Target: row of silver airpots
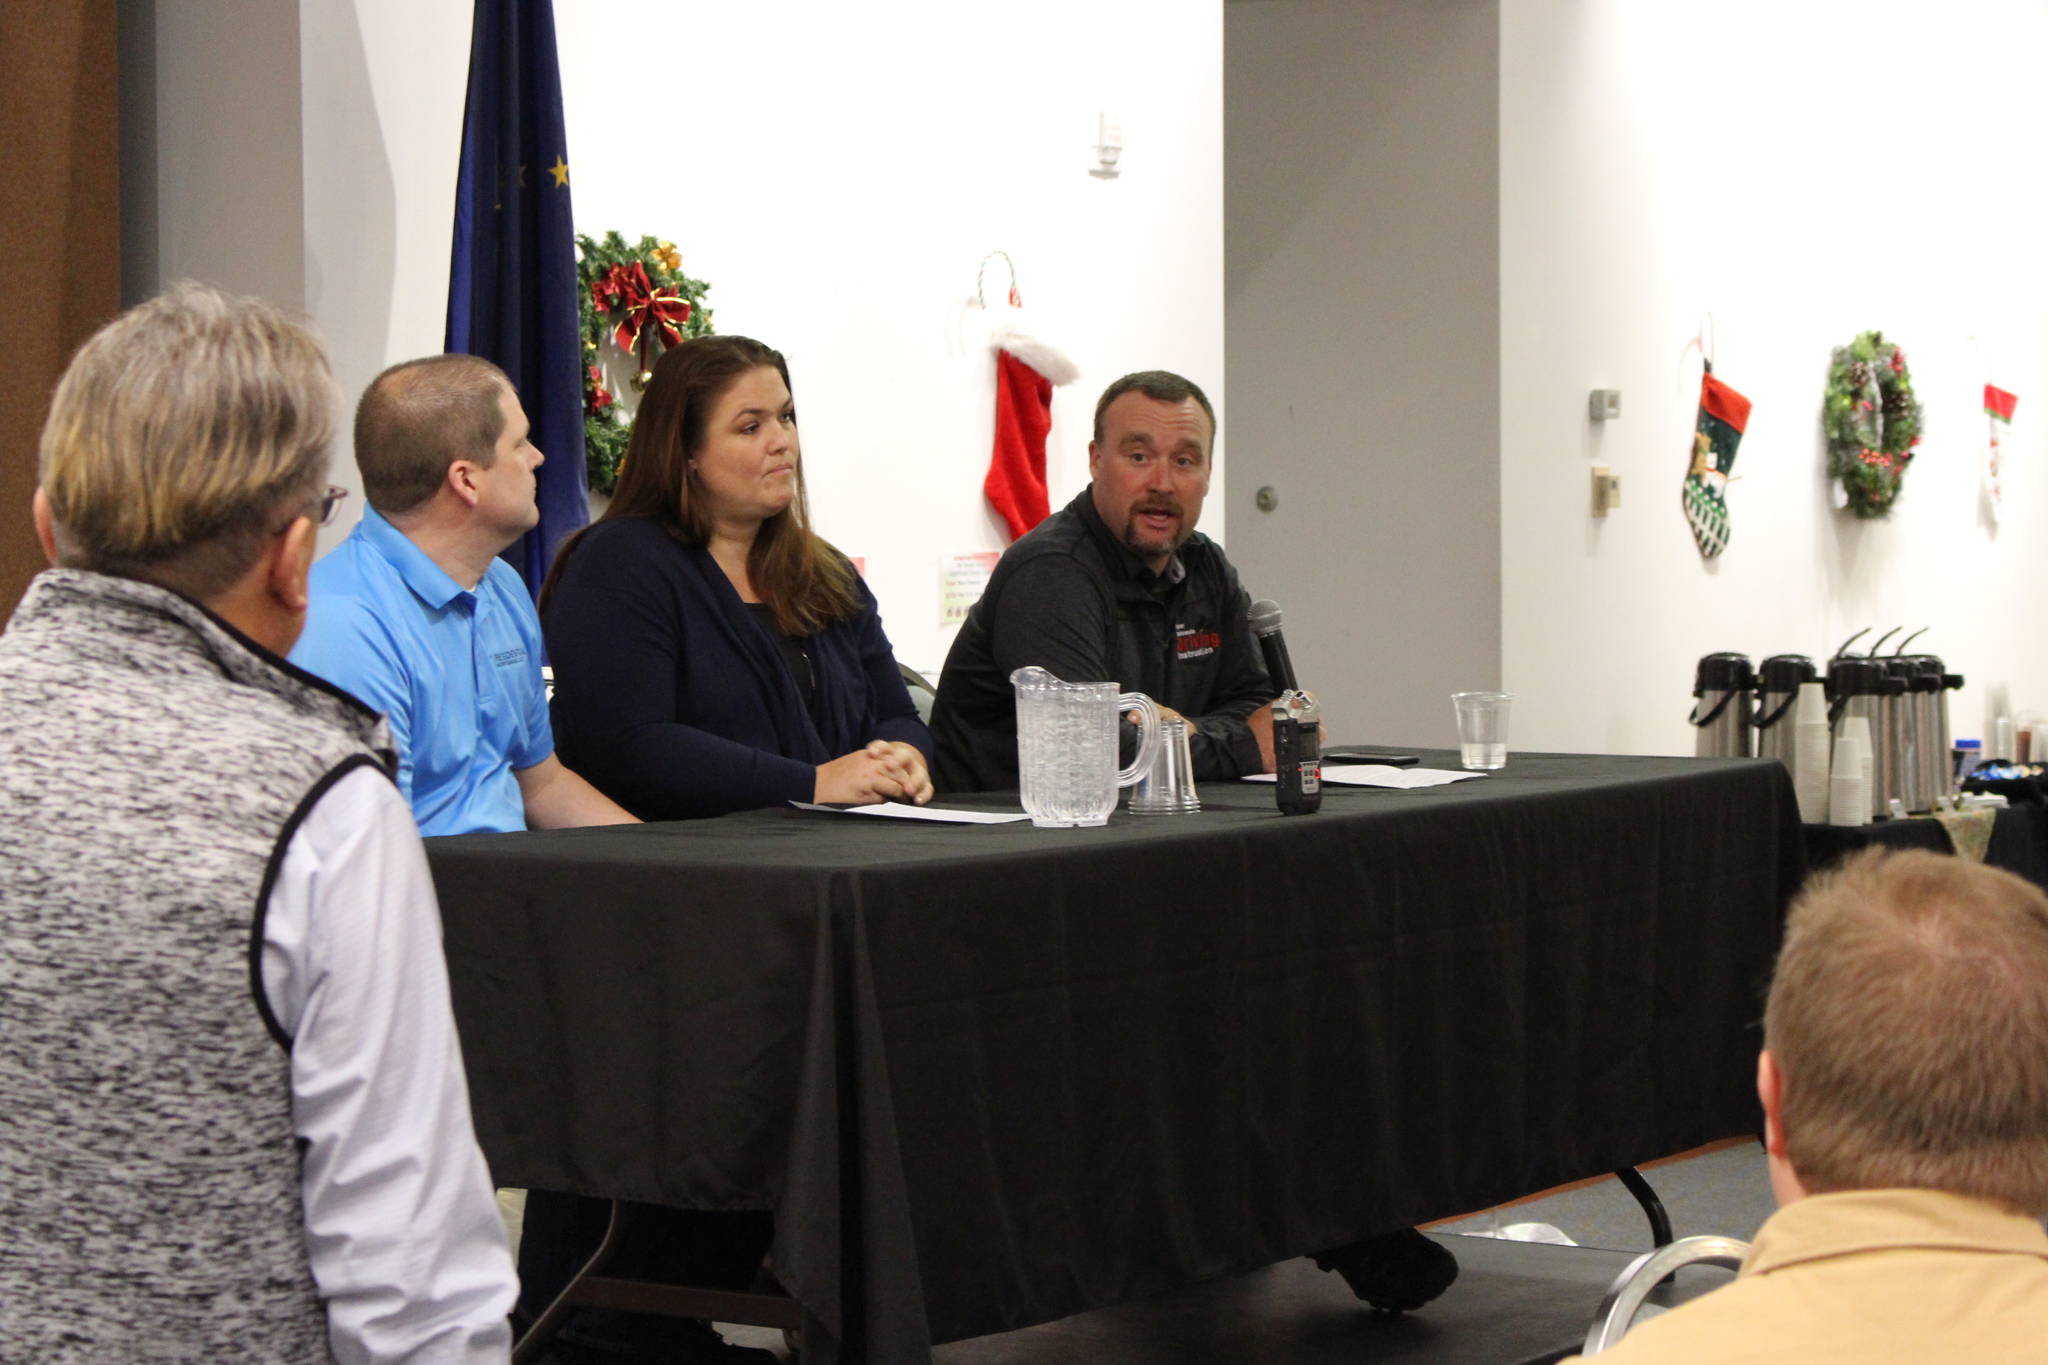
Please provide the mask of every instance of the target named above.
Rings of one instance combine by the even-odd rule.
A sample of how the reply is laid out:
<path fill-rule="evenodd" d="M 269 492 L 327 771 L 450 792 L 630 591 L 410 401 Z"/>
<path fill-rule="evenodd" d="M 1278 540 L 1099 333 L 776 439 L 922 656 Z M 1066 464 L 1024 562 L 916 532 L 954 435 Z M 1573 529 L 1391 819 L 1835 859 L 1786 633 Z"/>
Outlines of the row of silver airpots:
<path fill-rule="evenodd" d="M 1948 693 L 1963 686 L 1963 675 L 1947 672 L 1939 656 L 1904 651 L 1926 628 L 1904 638 L 1888 656 L 1878 652 L 1902 627 L 1894 627 L 1859 655 L 1849 650 L 1870 628 L 1852 634 L 1829 661 L 1824 680 L 1809 655 L 1772 655 L 1753 669 L 1748 655 L 1723 651 L 1698 660 L 1692 717 L 1698 756 L 1775 757 L 1791 766 L 1793 759 L 1792 713 L 1802 683 L 1824 681 L 1831 740 L 1839 737 L 1848 718 L 1865 717 L 1873 747 L 1872 818 L 1885 818 L 1895 801 L 1908 813 L 1926 812 L 1955 789 Z"/>

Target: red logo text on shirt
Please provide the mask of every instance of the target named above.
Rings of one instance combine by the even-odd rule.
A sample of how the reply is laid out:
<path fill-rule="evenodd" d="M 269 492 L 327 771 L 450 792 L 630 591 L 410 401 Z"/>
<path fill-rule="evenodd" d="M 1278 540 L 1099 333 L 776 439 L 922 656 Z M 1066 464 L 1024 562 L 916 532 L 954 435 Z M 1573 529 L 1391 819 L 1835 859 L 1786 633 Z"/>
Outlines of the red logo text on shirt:
<path fill-rule="evenodd" d="M 1201 657 L 1214 653 L 1221 643 L 1220 633 L 1213 630 L 1199 630 L 1183 626 L 1176 626 L 1176 650 L 1178 659 L 1185 660 Z"/>

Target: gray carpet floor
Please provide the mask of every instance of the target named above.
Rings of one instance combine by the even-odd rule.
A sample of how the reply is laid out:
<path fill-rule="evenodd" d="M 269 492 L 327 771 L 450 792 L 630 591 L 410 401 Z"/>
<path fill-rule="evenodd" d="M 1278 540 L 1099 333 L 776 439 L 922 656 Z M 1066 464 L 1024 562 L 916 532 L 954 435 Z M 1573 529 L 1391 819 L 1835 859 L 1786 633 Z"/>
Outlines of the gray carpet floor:
<path fill-rule="evenodd" d="M 1452 1249 L 1462 1267 L 1459 1279 L 1444 1296 L 1419 1313 L 1393 1317 L 1374 1315 L 1339 1280 L 1303 1259 L 1026 1329 L 940 1346 L 932 1365 L 1422 1365 L 1536 1365 L 1557 1360 L 1581 1343 L 1604 1291 L 1624 1264 L 1651 1245 L 1648 1222 L 1632 1197 L 1610 1177 L 1584 1186 L 1438 1225 L 1430 1233 Z M 1711 1232 L 1748 1239 L 1772 1209 L 1762 1153 L 1755 1143 L 1745 1141 L 1644 1170 L 1666 1208 L 1677 1236 Z M 1728 1272 L 1699 1267 L 1656 1293 L 1647 1313 L 1726 1283 Z M 1486 1234 L 1526 1222 L 1552 1225 L 1579 1245 L 1569 1246 L 1503 1240 Z M 737 1326 L 722 1329 L 735 1342 L 781 1349 L 780 1334 Z"/>
<path fill-rule="evenodd" d="M 1774 1208 L 1763 1150 L 1756 1141 L 1740 1141 L 1677 1160 L 1644 1167 L 1642 1172 L 1664 1205 L 1676 1237 L 1713 1233 L 1749 1240 Z M 1649 1222 L 1634 1198 L 1611 1176 L 1578 1188 L 1435 1225 L 1433 1231 L 1483 1235 L 1514 1224 L 1537 1223 L 1556 1227 L 1580 1246 L 1640 1252 L 1651 1248 Z"/>

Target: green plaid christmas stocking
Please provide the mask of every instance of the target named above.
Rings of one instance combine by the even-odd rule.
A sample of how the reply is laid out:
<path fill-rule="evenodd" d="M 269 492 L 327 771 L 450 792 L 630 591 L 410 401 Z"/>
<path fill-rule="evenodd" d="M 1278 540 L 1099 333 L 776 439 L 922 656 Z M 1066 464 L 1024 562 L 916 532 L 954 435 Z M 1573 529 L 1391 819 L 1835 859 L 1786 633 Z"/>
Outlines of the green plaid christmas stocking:
<path fill-rule="evenodd" d="M 1682 489 L 1682 505 L 1700 553 L 1708 559 L 1719 555 L 1728 543 L 1730 532 L 1726 495 L 1729 473 L 1751 409 L 1751 401 L 1713 377 L 1710 361 L 1703 375 L 1692 455 Z"/>

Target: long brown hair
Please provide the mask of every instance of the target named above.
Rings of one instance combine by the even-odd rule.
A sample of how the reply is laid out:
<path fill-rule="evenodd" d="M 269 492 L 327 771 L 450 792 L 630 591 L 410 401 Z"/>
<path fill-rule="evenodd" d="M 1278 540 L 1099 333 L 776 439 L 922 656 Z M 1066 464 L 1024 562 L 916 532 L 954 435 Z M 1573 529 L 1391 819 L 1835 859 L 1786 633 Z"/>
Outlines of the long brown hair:
<path fill-rule="evenodd" d="M 703 448 L 711 412 L 736 380 L 753 369 L 772 366 L 789 386 L 788 365 L 780 352 L 745 336 L 709 335 L 685 341 L 664 353 L 657 362 L 635 420 L 616 490 L 600 521 L 629 516 L 650 519 L 687 544 L 704 544 L 711 530 L 701 488 L 689 467 L 690 456 Z M 805 636 L 858 611 L 858 595 L 850 562 L 809 529 L 802 457 L 797 460 L 795 493 L 788 507 L 763 522 L 749 551 L 748 568 L 754 589 L 784 635 Z M 544 583 L 540 601 L 543 610 L 586 528 L 563 543 Z"/>

